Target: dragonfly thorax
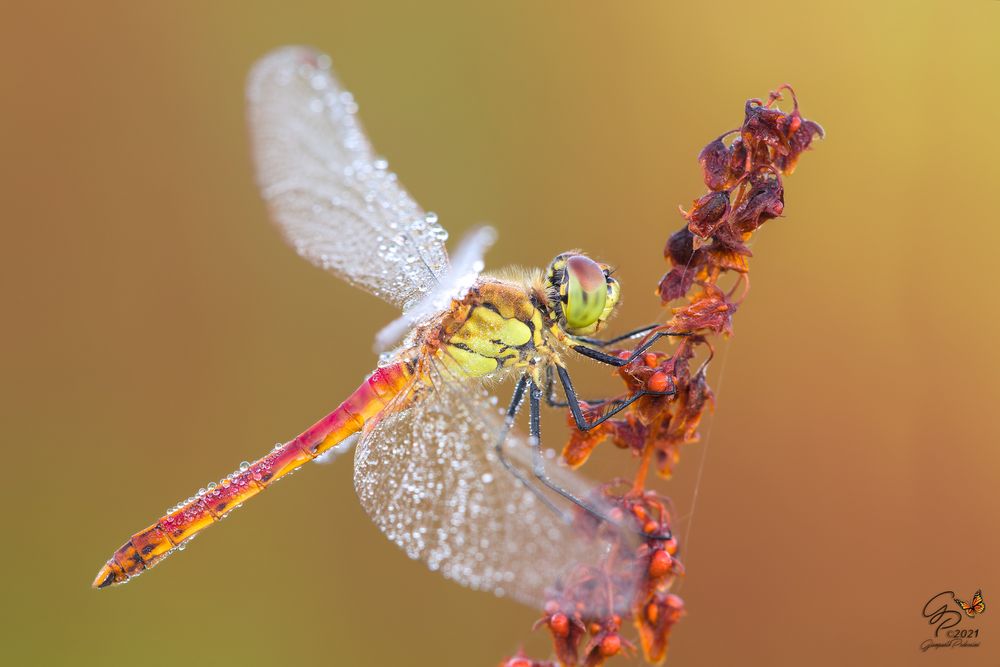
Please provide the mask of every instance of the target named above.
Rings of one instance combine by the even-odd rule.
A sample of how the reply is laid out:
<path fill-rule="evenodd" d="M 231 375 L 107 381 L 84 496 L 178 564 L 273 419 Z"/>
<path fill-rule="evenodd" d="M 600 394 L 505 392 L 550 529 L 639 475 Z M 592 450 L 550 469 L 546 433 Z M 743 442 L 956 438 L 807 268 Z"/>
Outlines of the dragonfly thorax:
<path fill-rule="evenodd" d="M 484 377 L 503 370 L 532 367 L 538 360 L 552 355 L 546 334 L 546 322 L 543 313 L 536 305 L 530 289 L 523 285 L 506 280 L 483 278 L 446 315 L 439 329 L 438 345 L 435 354 L 448 370 L 454 373 L 471 377 Z"/>

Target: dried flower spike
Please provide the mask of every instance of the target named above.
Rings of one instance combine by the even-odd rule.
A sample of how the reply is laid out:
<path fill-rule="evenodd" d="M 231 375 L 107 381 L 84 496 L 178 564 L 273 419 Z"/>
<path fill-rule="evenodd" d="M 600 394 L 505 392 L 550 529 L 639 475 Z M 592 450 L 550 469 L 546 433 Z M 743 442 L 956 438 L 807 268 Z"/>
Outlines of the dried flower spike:
<path fill-rule="evenodd" d="M 560 666 L 598 667 L 618 655 L 629 655 L 634 646 L 622 633 L 623 623 L 634 625 L 646 662 L 659 665 L 666 657 L 671 630 L 684 614 L 684 602 L 669 591 L 676 578 L 684 575 L 677 538 L 673 533 L 669 500 L 645 487 L 650 466 L 662 477 L 670 477 L 684 447 L 700 440 L 698 430 L 705 412 L 714 406 L 714 396 L 707 380 L 707 367 L 714 353 L 709 337 L 733 333 L 733 319 L 749 288 L 749 240 L 760 226 L 784 213 L 784 176 L 790 174 L 803 152 L 824 132 L 818 124 L 802 117 L 792 87 L 783 84 L 764 101 L 753 99 L 746 102 L 742 127 L 722 135 L 705 146 L 697 157 L 708 192 L 695 200 L 690 211 L 681 210 L 685 225 L 669 236 L 663 253 L 670 266 L 656 289 L 664 305 L 684 298 L 665 325 L 651 327 L 645 339 L 667 331 L 677 342 L 671 353 L 649 350 L 634 357 L 629 350 L 616 350 L 611 353 L 631 362 L 617 369 L 626 393 L 600 403 L 580 403 L 579 408 L 589 418 L 603 414 L 609 407 L 631 400 L 626 409 L 586 432 L 575 429 L 576 419 L 568 415 L 572 433 L 563 451 L 563 459 L 573 467 L 582 466 L 599 443 L 607 441 L 630 453 L 638 463 L 633 480 L 612 480 L 595 488 L 589 501 L 611 508 L 610 520 L 631 527 L 642 539 L 629 541 L 624 531 L 614 531 L 586 512 L 578 513 L 578 528 L 594 536 L 604 531 L 613 545 L 600 565 L 579 566 L 552 591 L 552 598 L 535 627 L 548 628 Z M 505 663 L 504 667 L 540 667 L 520 653 Z M 784 90 L 792 95 L 794 106 L 789 114 L 775 107 Z M 725 289 L 719 282 L 728 274 L 735 275 L 735 284 Z M 725 140 L 731 134 L 738 134 L 727 147 Z M 595 614 L 595 609 L 608 609 L 607 614 Z"/>

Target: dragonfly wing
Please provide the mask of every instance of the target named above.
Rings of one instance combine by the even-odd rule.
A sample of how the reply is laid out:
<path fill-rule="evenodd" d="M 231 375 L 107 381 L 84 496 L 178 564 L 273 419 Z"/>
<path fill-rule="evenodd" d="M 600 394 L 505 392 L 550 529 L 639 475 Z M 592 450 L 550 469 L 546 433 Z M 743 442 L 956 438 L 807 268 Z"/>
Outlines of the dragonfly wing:
<path fill-rule="evenodd" d="M 473 229 L 464 237 L 455 250 L 450 268 L 442 277 L 440 283 L 419 300 L 411 304 L 403 314 L 380 330 L 376 335 L 374 349 L 376 353 L 382 353 L 399 341 L 412 328 L 448 308 L 454 300 L 461 300 L 475 283 L 484 266 L 483 257 L 486 251 L 496 241 L 496 232 L 492 227 L 484 226 Z"/>
<path fill-rule="evenodd" d="M 329 57 L 304 47 L 285 47 L 263 57 L 252 69 L 247 84 L 248 118 L 256 167 L 257 180 L 272 217 L 296 251 L 311 262 L 403 309 L 432 289 L 449 264 L 444 243 L 448 233 L 412 199 L 381 158 L 376 157 L 358 119 L 356 103 L 329 69 Z"/>
<path fill-rule="evenodd" d="M 430 568 L 467 587 L 506 595 L 540 608 L 550 591 L 572 566 L 598 564 L 607 546 L 565 521 L 565 515 L 554 512 L 501 464 L 493 450 L 504 423 L 497 406 L 487 401 L 480 386 L 446 381 L 439 375 L 429 387 L 417 382 L 409 395 L 403 395 L 364 434 L 355 453 L 355 487 L 364 508 L 380 529 L 412 558 L 423 560 Z M 506 445 L 522 467 L 528 451 L 526 440 L 511 432 Z M 566 470 L 559 470 L 559 482 L 581 493 L 580 479 Z"/>

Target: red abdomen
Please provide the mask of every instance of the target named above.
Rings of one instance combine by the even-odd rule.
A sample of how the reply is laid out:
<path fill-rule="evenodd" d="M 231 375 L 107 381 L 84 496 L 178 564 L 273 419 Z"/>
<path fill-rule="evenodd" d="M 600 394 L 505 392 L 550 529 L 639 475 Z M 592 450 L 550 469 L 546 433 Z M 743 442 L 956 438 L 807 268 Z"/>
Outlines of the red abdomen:
<path fill-rule="evenodd" d="M 252 463 L 241 465 L 240 469 L 186 501 L 151 526 L 133 535 L 102 568 L 92 584 L 99 588 L 124 582 L 152 567 L 198 533 L 265 489 L 274 481 L 286 475 L 363 428 L 366 422 L 380 413 L 408 384 L 414 373 L 409 362 L 398 362 L 378 369 L 367 379 L 335 410 L 289 442 L 275 447 L 270 453 Z"/>

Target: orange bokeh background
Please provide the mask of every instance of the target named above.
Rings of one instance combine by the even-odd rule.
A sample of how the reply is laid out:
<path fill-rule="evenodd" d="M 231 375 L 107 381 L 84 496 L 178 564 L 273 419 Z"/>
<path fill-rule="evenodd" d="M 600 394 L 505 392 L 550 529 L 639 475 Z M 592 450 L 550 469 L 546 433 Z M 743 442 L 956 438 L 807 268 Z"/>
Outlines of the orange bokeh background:
<path fill-rule="evenodd" d="M 536 656 L 549 652 L 545 633 L 529 631 L 536 610 L 460 588 L 405 557 L 370 524 L 354 498 L 349 461 L 306 470 L 135 584 L 97 593 L 88 584 L 114 548 L 176 501 L 298 432 L 338 403 L 373 366 L 372 333 L 394 316 L 388 306 L 309 267 L 279 241 L 253 185 L 244 120 L 243 81 L 251 62 L 276 45 L 307 42 L 330 53 L 339 76 L 357 96 L 366 128 L 408 188 L 456 237 L 487 220 L 502 232 L 488 264 L 543 265 L 558 252 L 577 246 L 617 266 L 625 300 L 614 331 L 663 317 L 653 290 L 664 269 L 661 245 L 682 222 L 676 210 L 703 192 L 695 156 L 707 141 L 740 122 L 744 101 L 787 81 L 796 86 L 806 116 L 822 122 L 829 134 L 786 182 L 786 213 L 755 237 L 751 292 L 711 373 L 719 408 L 706 422 L 704 443 L 687 449 L 675 479 L 658 485 L 676 504 L 688 576 L 678 588 L 689 614 L 675 629 L 668 665 L 995 664 L 1000 657 L 1000 632 L 990 600 L 1000 599 L 997 397 L 1000 360 L 993 279 L 998 151 L 998 3 L 972 0 L 955 3 L 630 3 L 614 7 L 575 2 L 437 3 L 89 3 L 7 8 L 0 32 L 0 192 L 3 204 L 3 441 L 5 529 L 0 637 L 8 664 L 493 665 L 524 643 Z M 920 653 L 918 645 L 932 633 L 920 611 L 928 597 L 947 588 L 970 596 L 979 587 L 987 597 L 981 648 Z M 585 470 L 601 479 L 629 465 L 622 452 L 605 450 Z M 582 385 L 593 389 L 614 381 L 592 368 Z M 551 413 L 547 432 L 555 439 L 563 416 Z"/>

